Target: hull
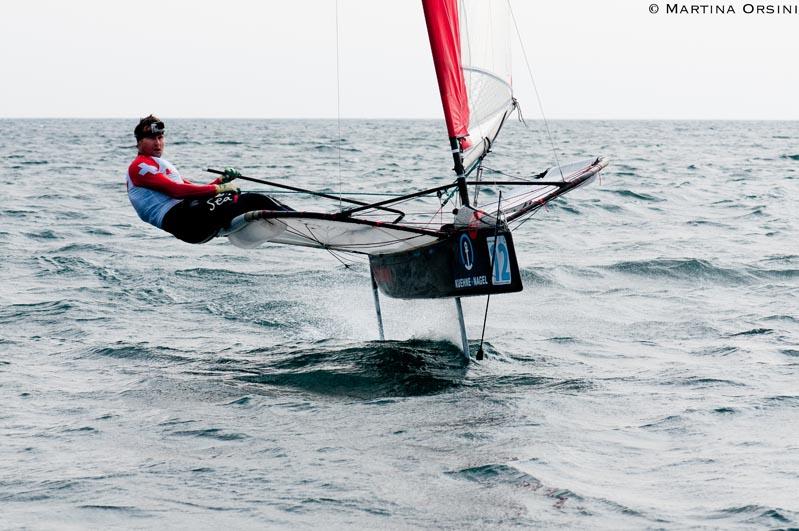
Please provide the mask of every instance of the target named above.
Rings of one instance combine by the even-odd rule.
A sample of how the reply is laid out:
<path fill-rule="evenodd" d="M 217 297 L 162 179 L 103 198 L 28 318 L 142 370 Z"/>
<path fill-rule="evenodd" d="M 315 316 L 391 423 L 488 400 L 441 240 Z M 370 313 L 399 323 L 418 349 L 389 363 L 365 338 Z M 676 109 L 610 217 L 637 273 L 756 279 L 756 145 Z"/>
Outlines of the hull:
<path fill-rule="evenodd" d="M 385 295 L 395 298 L 407 299 L 461 297 L 516 292 L 523 289 L 510 230 L 478 229 L 454 231 L 448 238 L 410 251 L 370 256 L 370 265 L 376 284 Z"/>

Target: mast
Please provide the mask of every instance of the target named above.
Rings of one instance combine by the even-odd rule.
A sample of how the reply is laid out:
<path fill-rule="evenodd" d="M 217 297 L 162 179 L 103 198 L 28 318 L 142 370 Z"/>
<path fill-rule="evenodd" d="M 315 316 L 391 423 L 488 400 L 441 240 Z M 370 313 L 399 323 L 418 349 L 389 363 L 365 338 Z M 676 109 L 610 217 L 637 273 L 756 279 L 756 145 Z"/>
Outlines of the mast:
<path fill-rule="evenodd" d="M 456 172 L 457 180 L 457 185 L 460 199 L 462 205 L 467 206 L 469 205 L 469 198 L 466 183 L 466 179 L 463 164 L 463 159 L 462 152 L 459 141 L 456 137 L 450 137 L 450 142 L 454 163 L 454 171 Z"/>
<path fill-rule="evenodd" d="M 510 11 L 506 0 L 422 0 L 433 60 L 462 204 L 470 204 L 464 179 L 480 162 L 489 151 L 505 119 L 515 106 L 511 83 L 510 48 Z"/>

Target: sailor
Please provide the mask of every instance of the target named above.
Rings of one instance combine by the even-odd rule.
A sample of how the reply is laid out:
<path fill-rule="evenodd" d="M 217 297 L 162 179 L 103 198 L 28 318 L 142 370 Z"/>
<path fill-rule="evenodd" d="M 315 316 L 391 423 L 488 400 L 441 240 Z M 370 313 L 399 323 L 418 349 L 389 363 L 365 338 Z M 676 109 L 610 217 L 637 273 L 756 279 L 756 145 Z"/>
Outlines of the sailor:
<path fill-rule="evenodd" d="M 163 122 L 152 114 L 140 120 L 134 131 L 137 143 L 138 155 L 129 166 L 127 174 L 127 188 L 129 199 L 140 218 L 188 243 L 205 243 L 229 227 L 232 219 L 246 212 L 256 210 L 292 210 L 286 206 L 266 195 L 255 193 L 242 193 L 230 182 L 242 175 L 233 167 L 225 168 L 224 175 L 207 184 L 196 184 L 182 177 L 175 166 L 162 157 L 165 145 L 165 127 Z"/>

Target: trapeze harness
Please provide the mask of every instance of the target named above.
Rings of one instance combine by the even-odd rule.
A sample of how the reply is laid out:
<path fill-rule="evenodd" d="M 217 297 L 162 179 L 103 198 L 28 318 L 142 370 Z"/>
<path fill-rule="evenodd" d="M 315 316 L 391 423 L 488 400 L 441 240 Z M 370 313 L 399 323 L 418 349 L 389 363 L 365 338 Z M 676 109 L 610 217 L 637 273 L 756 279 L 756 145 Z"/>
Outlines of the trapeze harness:
<path fill-rule="evenodd" d="M 130 165 L 127 174 L 127 189 L 129 198 L 138 215 L 142 220 L 170 233 L 187 243 L 204 243 L 218 235 L 221 230 L 229 227 L 232 219 L 246 212 L 256 210 L 292 210 L 281 203 L 265 195 L 254 193 L 243 193 L 227 192 L 216 194 L 216 184 L 220 184 L 220 178 L 205 185 L 193 183 L 181 177 L 176 167 L 163 158 L 138 155 Z"/>

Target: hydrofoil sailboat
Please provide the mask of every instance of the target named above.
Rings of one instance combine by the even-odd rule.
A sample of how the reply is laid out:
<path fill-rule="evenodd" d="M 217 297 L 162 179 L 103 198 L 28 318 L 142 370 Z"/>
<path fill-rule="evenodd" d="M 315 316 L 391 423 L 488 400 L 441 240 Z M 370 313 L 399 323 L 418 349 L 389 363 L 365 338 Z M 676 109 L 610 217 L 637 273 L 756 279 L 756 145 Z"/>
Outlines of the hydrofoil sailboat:
<path fill-rule="evenodd" d="M 461 297 L 519 292 L 523 289 L 511 230 L 551 200 L 591 182 L 608 163 L 604 157 L 593 157 L 566 165 L 558 165 L 525 178 L 506 180 L 483 180 L 483 164 L 505 122 L 517 108 L 511 81 L 510 43 L 512 14 L 508 0 L 422 0 L 422 4 L 448 133 L 448 145 L 454 164 L 455 179 L 445 184 L 372 203 L 256 179 L 252 180 L 337 201 L 339 208 L 324 212 L 300 211 L 254 211 L 235 218 L 227 235 L 232 244 L 249 249 L 268 242 L 311 247 L 368 256 L 380 337 L 384 339 L 379 294 L 402 299 L 453 298 L 456 305 L 464 355 L 471 356 L 460 301 Z M 416 201 L 429 206 L 433 200 L 433 211 L 425 216 L 406 215 L 405 206 Z M 498 200 L 477 205 L 478 190 L 489 187 L 496 189 Z M 437 222 L 448 208 L 454 215 L 447 223 Z"/>

